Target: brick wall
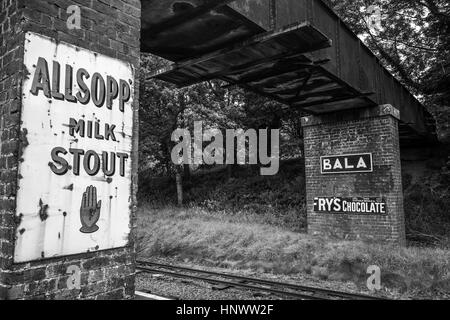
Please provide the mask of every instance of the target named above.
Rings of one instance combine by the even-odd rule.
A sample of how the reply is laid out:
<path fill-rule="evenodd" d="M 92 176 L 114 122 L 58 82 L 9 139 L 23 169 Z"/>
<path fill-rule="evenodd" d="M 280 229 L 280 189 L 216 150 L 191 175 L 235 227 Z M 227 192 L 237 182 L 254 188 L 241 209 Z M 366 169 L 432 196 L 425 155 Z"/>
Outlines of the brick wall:
<path fill-rule="evenodd" d="M 308 233 L 313 234 L 320 234 L 345 239 L 381 240 L 404 244 L 405 236 L 400 156 L 398 132 L 398 112 L 390 106 L 380 106 L 375 108 L 318 117 L 309 117 L 304 119 L 304 128 L 305 162 L 308 221 Z M 323 214 L 314 212 L 314 197 L 382 197 L 386 198 L 388 215 Z M 322 175 L 320 168 L 320 157 L 325 156 L 345 154 L 359 154 L 361 153 L 373 153 L 373 161 L 374 169 L 373 173 L 365 173 Z"/>
<path fill-rule="evenodd" d="M 131 298 L 134 293 L 134 266 L 135 254 L 134 249 L 137 179 L 139 76 L 135 77 L 133 149 L 132 157 L 132 230 L 127 248 L 85 254 L 22 264 L 13 264 L 14 239 L 16 230 L 15 203 L 17 184 L 17 170 L 20 157 L 20 126 L 21 84 L 24 76 L 23 65 L 23 48 L 25 32 L 31 31 L 90 50 L 129 62 L 137 72 L 139 68 L 140 40 L 140 0 L 0 0 L 0 138 L 0 274 L 0 299 L 72 299 L 76 298 L 89 299 L 108 299 Z M 71 5 L 78 5 L 81 9 L 81 29 L 69 30 L 66 25 L 67 9 Z M 67 290 L 68 276 L 66 269 L 70 266 L 78 266 L 81 270 L 81 289 Z"/>

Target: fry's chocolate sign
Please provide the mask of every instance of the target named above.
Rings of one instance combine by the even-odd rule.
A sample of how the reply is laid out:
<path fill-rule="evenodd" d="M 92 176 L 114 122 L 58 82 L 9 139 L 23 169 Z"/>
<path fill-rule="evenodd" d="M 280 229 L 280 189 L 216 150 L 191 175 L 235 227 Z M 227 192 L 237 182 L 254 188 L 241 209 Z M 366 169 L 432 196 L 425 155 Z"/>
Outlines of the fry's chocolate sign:
<path fill-rule="evenodd" d="M 386 202 L 384 198 L 380 198 L 372 197 L 366 198 L 358 197 L 352 198 L 330 197 L 315 197 L 314 200 L 314 212 L 321 213 L 333 213 L 340 214 L 338 213 L 351 214 L 387 214 L 387 207 Z"/>
<path fill-rule="evenodd" d="M 128 244 L 131 192 L 131 159 L 133 124 L 133 69 L 128 63 L 64 43 L 57 43 L 49 38 L 28 32 L 25 39 L 24 65 L 29 73 L 23 82 L 22 125 L 22 135 L 26 141 L 22 149 L 22 161 L 19 167 L 19 189 L 17 197 L 17 214 L 20 218 L 14 257 L 16 263 L 91 251 L 122 247 Z"/>

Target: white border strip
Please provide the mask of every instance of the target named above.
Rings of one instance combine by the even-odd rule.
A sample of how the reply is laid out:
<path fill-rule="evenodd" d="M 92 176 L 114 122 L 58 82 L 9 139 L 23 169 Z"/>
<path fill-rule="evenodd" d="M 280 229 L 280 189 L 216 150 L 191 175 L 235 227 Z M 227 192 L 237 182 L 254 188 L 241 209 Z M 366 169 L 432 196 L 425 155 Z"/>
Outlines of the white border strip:
<path fill-rule="evenodd" d="M 166 300 L 174 300 L 172 299 L 171 299 L 155 295 L 138 291 L 135 291 L 135 295 L 145 298 L 149 299 L 150 300 L 161 300 L 159 301 Z"/>

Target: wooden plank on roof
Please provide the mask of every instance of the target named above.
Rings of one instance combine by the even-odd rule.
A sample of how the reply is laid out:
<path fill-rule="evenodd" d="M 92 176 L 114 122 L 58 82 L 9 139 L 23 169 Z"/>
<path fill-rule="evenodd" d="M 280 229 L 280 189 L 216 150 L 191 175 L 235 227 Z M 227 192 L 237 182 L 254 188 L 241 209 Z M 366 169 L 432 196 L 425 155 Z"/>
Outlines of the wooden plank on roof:
<path fill-rule="evenodd" d="M 188 1 L 170 0 L 148 0 L 142 1 L 141 26 L 141 51 L 159 56 L 172 61 L 179 61 L 199 56 L 248 38 L 259 33 L 266 32 L 263 28 L 237 12 L 226 5 L 234 0 L 192 0 Z"/>
<path fill-rule="evenodd" d="M 206 72 L 200 76 L 216 76 L 225 74 L 234 70 L 238 71 L 242 69 L 254 67 L 258 66 L 264 63 L 276 62 L 280 59 L 285 58 L 296 58 L 296 61 L 310 62 L 307 57 L 301 57 L 301 54 L 331 46 L 330 40 L 319 31 L 306 22 L 253 37 L 248 40 L 233 45 L 224 49 L 218 50 L 200 57 L 173 64 L 168 67 L 155 72 L 149 77 L 163 78 L 167 81 L 170 81 L 170 76 L 184 70 L 209 66 Z M 195 81 L 204 81 L 201 79 L 197 79 L 193 74 L 193 79 L 189 79 L 186 75 L 186 82 L 172 82 L 180 86 L 188 85 Z"/>
<path fill-rule="evenodd" d="M 185 86 L 212 79 L 218 78 L 235 85 L 238 85 L 285 104 L 301 108 L 308 108 L 309 112 L 315 112 L 311 107 L 332 102 L 347 101 L 356 101 L 355 106 L 360 106 L 362 100 L 358 98 L 368 96 L 351 86 L 321 66 L 330 60 L 326 59 L 318 61 L 311 60 L 310 52 L 330 46 L 330 40 L 318 30 L 306 22 L 278 30 L 255 36 L 241 43 L 202 56 L 197 58 L 175 63 L 168 67 L 153 73 L 153 77 L 173 83 L 179 86 Z M 352 107 L 351 102 L 344 107 L 347 108 Z M 367 100 L 366 105 L 371 104 Z"/>

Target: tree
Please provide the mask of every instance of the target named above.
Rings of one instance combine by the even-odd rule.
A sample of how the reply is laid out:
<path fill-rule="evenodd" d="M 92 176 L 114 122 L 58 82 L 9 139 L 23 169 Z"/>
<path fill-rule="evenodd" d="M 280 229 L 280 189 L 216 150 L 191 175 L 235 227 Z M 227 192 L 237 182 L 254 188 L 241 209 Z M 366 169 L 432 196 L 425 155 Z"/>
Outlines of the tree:
<path fill-rule="evenodd" d="M 186 180 L 190 171 L 187 164 L 182 165 L 172 164 L 171 151 L 175 144 L 171 139 L 174 131 L 179 128 L 187 128 L 193 133 L 194 121 L 202 121 L 205 126 L 215 127 L 224 130 L 239 124 L 232 119 L 240 119 L 242 115 L 240 111 L 241 103 L 241 91 L 237 89 L 226 89 L 223 82 L 217 81 L 210 81 L 183 88 L 178 88 L 166 82 L 148 77 L 153 71 L 169 65 L 169 61 L 150 55 L 143 54 L 141 60 L 140 81 L 141 79 L 140 120 L 140 174 L 154 176 L 171 176 L 175 178 L 177 190 L 178 205 L 183 202 L 183 183 L 182 172 Z"/>
<path fill-rule="evenodd" d="M 441 141 L 450 142 L 450 128 L 448 124 L 450 119 L 450 111 L 449 107 L 450 97 L 450 3 L 446 0 L 328 0 L 328 4 L 333 7 L 351 28 L 380 59 L 384 64 L 417 98 L 423 102 L 436 117 Z M 377 31 L 373 30 L 368 23 L 369 14 L 367 8 L 371 5 L 380 6 L 382 17 L 382 29 Z"/>

